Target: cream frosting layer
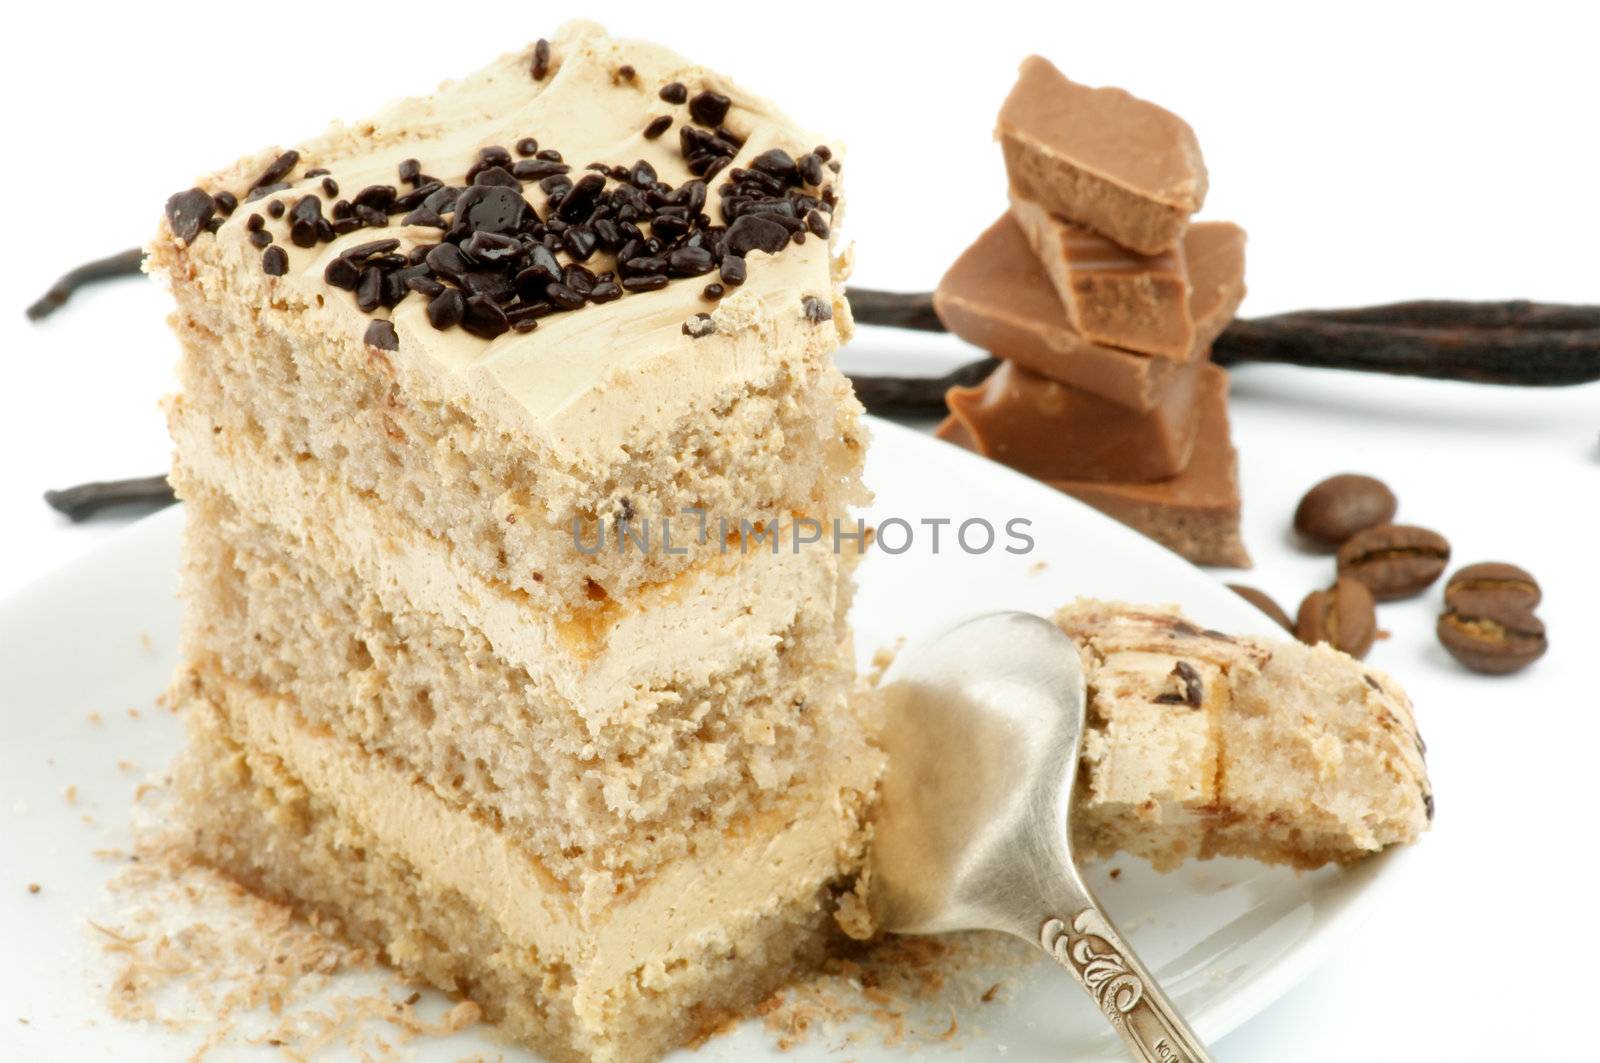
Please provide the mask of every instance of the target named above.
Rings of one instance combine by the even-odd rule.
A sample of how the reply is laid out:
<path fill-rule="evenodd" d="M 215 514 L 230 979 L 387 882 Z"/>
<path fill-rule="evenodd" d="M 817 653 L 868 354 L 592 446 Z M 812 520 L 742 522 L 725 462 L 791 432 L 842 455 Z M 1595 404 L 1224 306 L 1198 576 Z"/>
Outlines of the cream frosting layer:
<path fill-rule="evenodd" d="M 567 622 L 528 607 L 518 594 L 490 583 L 456 559 L 446 545 L 404 524 L 321 468 L 267 457 L 248 447 L 236 451 L 179 397 L 170 406 L 170 422 L 181 458 L 173 474 L 185 492 L 214 490 L 242 504 L 289 536 L 315 544 L 333 563 L 353 571 L 391 603 L 431 612 L 460 627 L 479 629 L 505 660 L 551 680 L 594 730 L 620 721 L 638 688 L 675 681 L 698 683 L 743 661 L 771 653 L 805 601 L 838 600 L 840 563 L 826 540 L 800 550 L 732 549 L 605 611 L 603 617 Z"/>
<path fill-rule="evenodd" d="M 589 886 L 574 891 L 562 888 L 515 838 L 469 810 L 450 805 L 397 764 L 367 755 L 356 744 L 304 727 L 291 703 L 253 693 L 217 675 L 200 677 L 207 700 L 237 742 L 277 758 L 311 792 L 389 848 L 435 885 L 457 891 L 488 914 L 515 943 L 533 949 L 543 964 L 569 964 L 598 994 L 638 971 L 642 980 L 678 959 L 698 954 L 721 936 L 731 939 L 764 915 L 814 895 L 849 866 L 859 842 L 859 815 L 876 767 L 867 757 L 821 766 L 818 785 L 794 793 L 784 806 L 727 832 L 689 830 L 694 852 L 628 895 L 614 894 L 608 877 L 597 873 Z"/>
<path fill-rule="evenodd" d="M 641 426 L 681 417 L 715 396 L 766 376 L 775 362 L 797 360 L 805 350 L 831 350 L 848 337 L 852 325 L 842 291 L 843 256 L 836 259 L 829 241 L 813 238 L 772 255 L 751 252 L 746 283 L 714 305 L 701 296 L 706 277 L 544 319 L 535 331 L 485 341 L 457 328 L 442 332 L 429 326 L 421 297 L 409 297 L 390 313 L 401 344 L 394 357 L 445 397 L 470 409 L 486 423 L 521 433 L 562 461 L 613 462 Z M 824 141 L 791 122 L 769 102 L 657 45 L 612 39 L 591 23 L 573 23 L 552 41 L 552 72 L 540 82 L 529 75 L 528 52 L 511 53 L 461 81 L 446 83 L 430 96 L 406 99 L 353 126 L 339 125 L 300 146 L 301 168 L 326 168 L 348 196 L 368 184 L 394 184 L 399 162 L 416 157 L 426 174 L 459 184 L 482 145 L 510 146 L 525 135 L 561 152 L 577 176 L 590 161 L 623 166 L 643 158 L 671 185 L 691 179 L 673 132 L 651 141 L 642 134 L 652 115 L 675 111 L 655 94 L 670 81 L 727 94 L 733 103 L 723 124 L 746 139 L 734 167 L 773 147 L 801 155 Z M 358 310 L 351 294 L 325 284 L 322 270 L 341 251 L 376 238 L 398 236 L 404 244 L 438 241 L 439 230 L 399 226 L 359 230 L 327 244 L 302 249 L 289 242 L 286 220 L 265 223 L 290 261 L 286 276 L 265 277 L 246 222 L 276 198 L 289 206 L 318 187 L 319 176 L 237 209 L 215 235 L 217 265 L 236 274 L 236 294 L 304 318 L 304 328 L 336 342 L 359 342 L 371 318 Z M 210 189 L 242 192 L 278 150 L 245 159 L 202 183 Z M 175 251 L 177 243 L 164 228 L 151 261 L 183 284 L 199 273 Z M 717 325 L 716 332 L 696 339 L 684 334 L 684 321 L 706 311 Z M 832 320 L 808 320 L 803 301 L 812 296 L 832 306 Z M 617 75 L 624 64 L 636 71 L 632 81 Z M 207 255 L 202 234 L 191 257 Z M 610 269 L 602 255 L 588 265 Z"/>

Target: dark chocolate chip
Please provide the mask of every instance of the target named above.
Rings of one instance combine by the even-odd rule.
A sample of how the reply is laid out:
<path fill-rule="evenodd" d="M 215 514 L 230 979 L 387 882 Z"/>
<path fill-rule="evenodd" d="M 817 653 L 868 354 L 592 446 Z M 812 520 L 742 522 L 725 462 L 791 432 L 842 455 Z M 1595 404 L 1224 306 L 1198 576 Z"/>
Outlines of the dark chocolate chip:
<path fill-rule="evenodd" d="M 621 286 L 626 292 L 643 292 L 660 290 L 668 285 L 669 281 L 665 275 L 659 274 L 630 276 L 622 279 Z M 605 301 L 596 297 L 595 302 Z"/>
<path fill-rule="evenodd" d="M 453 231 L 458 230 L 464 233 L 478 231 L 502 233 L 514 232 L 519 228 L 527 212 L 528 204 L 521 194 L 508 188 L 493 186 L 472 186 L 460 194 L 455 203 L 455 225 Z"/>
<path fill-rule="evenodd" d="M 833 313 L 831 305 L 818 297 L 807 295 L 802 300 L 802 307 L 805 318 L 814 324 L 818 324 L 832 319 Z"/>
<path fill-rule="evenodd" d="M 716 323 L 708 313 L 697 313 L 685 321 L 682 326 L 683 334 L 696 339 L 709 335 L 717 331 Z"/>
<path fill-rule="evenodd" d="M 671 127 L 673 120 L 670 115 L 660 115 L 651 119 L 644 129 L 642 134 L 646 139 L 653 140 L 661 136 Z"/>
<path fill-rule="evenodd" d="M 333 259 L 324 270 L 324 281 L 333 287 L 348 291 L 355 291 L 360 278 L 360 270 L 348 259 L 341 256 Z"/>
<path fill-rule="evenodd" d="M 169 225 L 174 235 L 186 244 L 192 243 L 215 214 L 215 202 L 210 194 L 197 187 L 172 195 L 166 202 L 165 210 Z"/>
<path fill-rule="evenodd" d="M 489 297 L 480 294 L 471 296 L 466 299 L 461 325 L 470 334 L 486 339 L 493 339 L 507 332 L 511 328 L 504 311 Z"/>
<path fill-rule="evenodd" d="M 281 183 L 299 162 L 300 156 L 297 150 L 291 150 L 283 153 L 270 163 L 251 185 L 252 191 L 265 187 Z"/>
<path fill-rule="evenodd" d="M 539 150 L 538 141 L 532 137 L 525 137 L 518 140 L 514 146 L 517 155 L 521 157 L 528 157 L 533 155 Z"/>
<path fill-rule="evenodd" d="M 446 288 L 430 300 L 426 311 L 430 324 L 437 330 L 446 330 L 461 322 L 465 311 L 465 300 L 459 290 Z"/>
<path fill-rule="evenodd" d="M 673 104 L 683 104 L 688 98 L 688 92 L 686 86 L 679 82 L 672 82 L 663 86 L 658 93 L 659 97 L 666 102 Z"/>
<path fill-rule="evenodd" d="M 561 162 L 537 158 L 518 160 L 511 168 L 511 172 L 515 177 L 525 180 L 539 180 L 553 175 L 569 173 L 569 166 Z"/>
<path fill-rule="evenodd" d="M 541 38 L 536 42 L 533 52 L 530 71 L 534 81 L 542 81 L 547 75 L 549 71 L 551 52 L 550 44 L 548 40 Z"/>
<path fill-rule="evenodd" d="M 392 323 L 385 319 L 374 319 L 367 328 L 364 337 L 364 343 L 368 346 L 381 350 L 392 351 L 398 350 L 399 344 L 398 336 Z"/>
<path fill-rule="evenodd" d="M 744 257 L 754 249 L 776 254 L 789 243 L 789 229 L 765 216 L 746 214 L 736 219 L 724 235 L 724 253 Z"/>
<path fill-rule="evenodd" d="M 288 267 L 288 255 L 281 247 L 275 245 L 266 249 L 262 257 L 262 266 L 264 273 L 270 276 L 282 276 L 286 274 Z"/>
<path fill-rule="evenodd" d="M 713 127 L 719 126 L 725 118 L 731 105 L 731 99 L 725 95 L 708 90 L 695 94 L 689 105 L 691 116 L 702 125 Z"/>

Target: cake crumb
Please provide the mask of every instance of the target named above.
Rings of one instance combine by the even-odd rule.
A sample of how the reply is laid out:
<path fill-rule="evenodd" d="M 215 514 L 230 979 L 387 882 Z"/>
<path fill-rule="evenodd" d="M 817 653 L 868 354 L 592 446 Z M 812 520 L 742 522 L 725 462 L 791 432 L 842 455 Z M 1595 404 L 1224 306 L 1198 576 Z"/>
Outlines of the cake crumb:
<path fill-rule="evenodd" d="M 97 857 L 125 857 L 127 862 L 107 883 L 106 911 L 84 921 L 109 969 L 107 1007 L 116 1018 L 191 1039 L 191 1062 L 229 1056 L 251 1046 L 273 1047 L 286 1059 L 302 1060 L 332 1055 L 369 1060 L 394 1057 L 397 1046 L 423 1038 L 455 1036 L 484 1020 L 478 1003 L 425 994 L 367 950 L 344 943 L 337 923 L 300 913 L 255 895 L 231 879 L 192 860 L 174 813 L 163 799 L 138 806 L 130 850 L 95 850 Z M 169 796 L 161 780 L 141 781 L 136 794 Z"/>
<path fill-rule="evenodd" d="M 86 715 L 86 719 L 91 725 L 98 726 L 103 723 L 103 716 L 97 711 L 92 711 Z"/>
<path fill-rule="evenodd" d="M 40 884 L 36 882 L 31 882 L 27 884 L 27 891 L 31 894 L 37 894 L 41 892 L 42 888 Z"/>
<path fill-rule="evenodd" d="M 959 1019 L 964 1010 L 996 1001 L 1009 981 L 1032 968 L 1043 955 L 1029 943 L 997 933 L 978 931 L 950 935 L 887 937 L 842 947 L 821 969 L 765 1001 L 755 1010 L 778 1048 L 787 1051 L 818 1037 L 837 1049 L 873 1039 L 885 1047 L 902 1046 L 914 1051 L 935 1043 L 961 1044 L 982 1032 Z"/>
<path fill-rule="evenodd" d="M 1122 873 L 1122 869 L 1119 867 L 1114 867 L 1109 870 L 1108 875 L 1110 879 L 1114 880 L 1119 879 Z"/>
<path fill-rule="evenodd" d="M 1030 567 L 1028 571 L 1032 574 L 1037 574 L 1045 571 L 1048 567 L 1048 562 L 1042 560 L 1034 562 Z"/>
<path fill-rule="evenodd" d="M 67 785 L 63 791 L 63 797 L 67 804 L 72 805 L 77 803 L 78 789 L 76 785 Z"/>

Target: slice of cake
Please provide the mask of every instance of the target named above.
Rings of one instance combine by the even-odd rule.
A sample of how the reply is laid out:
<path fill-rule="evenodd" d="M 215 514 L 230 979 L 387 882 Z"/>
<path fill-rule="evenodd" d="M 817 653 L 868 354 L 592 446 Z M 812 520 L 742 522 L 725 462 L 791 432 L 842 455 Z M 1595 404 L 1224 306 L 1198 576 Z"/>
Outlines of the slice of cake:
<path fill-rule="evenodd" d="M 1090 694 L 1081 786 L 1075 813 L 1075 852 L 1084 859 L 1131 852 L 1165 871 L 1190 857 L 1233 856 L 1309 868 L 1328 863 L 1347 863 L 1385 847 L 1415 841 L 1432 820 L 1433 802 L 1421 741 L 1408 698 L 1391 678 L 1328 646 L 1236 636 L 1200 629 L 1174 609 L 1082 600 L 1059 610 L 1054 622 L 1079 644 Z"/>
<path fill-rule="evenodd" d="M 198 855 L 259 891 L 331 919 L 407 973 L 474 1000 L 514 1037 L 557 1059 L 645 1060 L 702 1035 L 820 956 L 831 929 L 831 898 L 857 868 L 878 758 L 846 696 L 854 671 L 846 622 L 855 539 L 814 535 L 862 500 L 859 408 L 830 356 L 852 331 L 832 224 L 840 209 L 839 152 L 762 100 L 670 52 L 577 24 L 468 77 L 297 145 L 248 157 L 172 198 L 149 260 L 176 295 L 183 392 L 170 403 L 177 488 L 187 504 L 185 661 L 176 685 L 191 737 L 177 774 Z"/>

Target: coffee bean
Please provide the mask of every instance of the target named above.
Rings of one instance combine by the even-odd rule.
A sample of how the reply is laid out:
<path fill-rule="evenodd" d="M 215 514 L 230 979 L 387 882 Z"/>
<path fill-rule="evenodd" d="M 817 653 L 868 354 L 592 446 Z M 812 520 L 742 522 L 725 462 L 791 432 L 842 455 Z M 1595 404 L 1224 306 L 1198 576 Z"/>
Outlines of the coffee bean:
<path fill-rule="evenodd" d="M 1433 583 L 1445 570 L 1451 553 L 1448 541 L 1432 530 L 1414 526 L 1382 524 L 1359 532 L 1341 546 L 1337 555 L 1338 575 L 1361 581 L 1379 601 L 1405 598 L 1419 593 Z"/>
<path fill-rule="evenodd" d="M 1376 478 L 1357 474 L 1340 474 L 1324 480 L 1310 489 L 1301 500 L 1294 515 L 1294 527 L 1302 536 L 1332 547 L 1337 547 L 1362 530 L 1392 521 L 1397 509 L 1397 500 L 1388 487 Z"/>
<path fill-rule="evenodd" d="M 1541 589 L 1532 575 L 1517 566 L 1500 562 L 1484 562 L 1466 566 L 1456 571 L 1447 582 L 1445 592 L 1446 606 L 1469 611 L 1481 611 L 1488 608 L 1520 608 L 1531 610 L 1543 599 Z"/>
<path fill-rule="evenodd" d="M 1279 605 L 1269 596 L 1260 590 L 1243 584 L 1229 583 L 1228 587 L 1268 616 L 1286 630 L 1294 633 L 1295 624 Z"/>
<path fill-rule="evenodd" d="M 1308 644 L 1325 642 L 1354 657 L 1363 657 L 1371 647 L 1376 637 L 1376 622 L 1374 598 L 1367 586 L 1353 579 L 1341 577 L 1329 588 L 1312 592 L 1301 602 L 1295 627 L 1297 637 Z"/>
<path fill-rule="evenodd" d="M 1530 574 L 1514 565 L 1491 562 L 1466 566 L 1451 576 L 1445 591 L 1446 608 L 1437 621 L 1436 634 L 1442 644 L 1463 665 L 1475 671 L 1491 674 L 1506 674 L 1520 670 L 1543 655 L 1548 645 L 1544 624 L 1532 612 L 1541 599 L 1540 587 Z"/>

